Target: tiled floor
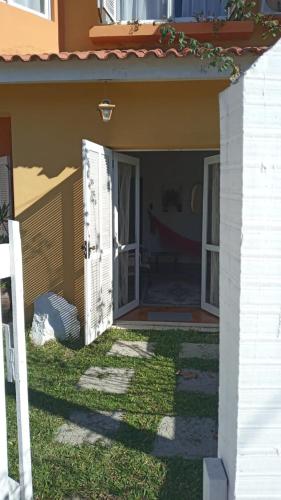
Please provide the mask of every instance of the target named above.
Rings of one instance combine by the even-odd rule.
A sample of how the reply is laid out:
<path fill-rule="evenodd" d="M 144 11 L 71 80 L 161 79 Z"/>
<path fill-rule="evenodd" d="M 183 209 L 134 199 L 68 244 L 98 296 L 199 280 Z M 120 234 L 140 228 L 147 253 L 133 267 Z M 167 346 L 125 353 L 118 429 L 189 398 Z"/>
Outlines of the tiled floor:
<path fill-rule="evenodd" d="M 149 313 L 154 312 L 162 312 L 185 313 L 189 313 L 193 316 L 189 323 L 204 324 L 212 324 L 215 326 L 220 324 L 218 318 L 206 312 L 199 308 L 193 307 L 187 307 L 155 306 L 142 306 L 138 308 L 121 317 L 118 321 L 149 321 Z"/>

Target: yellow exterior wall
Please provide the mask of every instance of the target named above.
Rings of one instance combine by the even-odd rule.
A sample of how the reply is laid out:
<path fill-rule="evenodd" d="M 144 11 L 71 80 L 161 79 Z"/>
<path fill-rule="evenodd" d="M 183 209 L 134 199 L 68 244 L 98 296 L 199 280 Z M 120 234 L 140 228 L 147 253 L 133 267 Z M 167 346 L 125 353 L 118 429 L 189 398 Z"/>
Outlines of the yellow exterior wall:
<path fill-rule="evenodd" d="M 1 23 L 0 42 L 0 53 L 5 54 L 14 54 L 49 53 L 62 51 L 93 50 L 93 44 L 89 36 L 89 32 L 91 27 L 100 23 L 99 12 L 95 0 L 51 0 L 51 7 L 52 15 L 50 20 L 41 17 L 34 13 L 25 11 L 19 7 L 0 2 L 0 19 Z"/>
<path fill-rule="evenodd" d="M 52 20 L 46 19 L 17 7 L 12 6 L 4 3 L 0 3 L 0 18 L 1 22 L 0 41 L 0 54 L 23 54 L 49 52 L 58 52 L 59 48 L 59 33 L 58 10 L 58 0 L 52 0 Z"/>
<path fill-rule="evenodd" d="M 219 120 L 218 93 L 227 86 L 227 82 L 200 82 L 177 83 L 109 84 L 80 84 L 1 86 L 0 116 L 11 115 L 14 173 L 15 214 L 20 221 L 23 239 L 25 299 L 28 313 L 32 312 L 32 303 L 37 296 L 45 291 L 52 290 L 63 295 L 78 306 L 80 314 L 83 315 L 83 258 L 81 248 L 83 241 L 83 220 L 81 152 L 81 140 L 85 138 L 115 149 L 219 149 Z M 108 96 L 116 106 L 112 121 L 106 125 L 101 121 L 97 109 L 97 103 Z"/>
<path fill-rule="evenodd" d="M 89 33 L 92 26 L 100 24 L 100 19 L 96 0 L 61 0 L 60 7 L 61 31 L 61 50 L 69 51 L 84 50 L 93 50 L 93 44 L 89 36 Z"/>
<path fill-rule="evenodd" d="M 34 13 L 25 11 L 19 7 L 0 2 L 0 19 L 1 23 L 0 42 L 0 53 L 5 54 L 49 53 L 63 51 L 90 50 L 94 48 L 89 33 L 91 27 L 100 23 L 99 13 L 95 0 L 51 0 L 51 7 L 52 15 L 50 20 L 41 17 Z"/>

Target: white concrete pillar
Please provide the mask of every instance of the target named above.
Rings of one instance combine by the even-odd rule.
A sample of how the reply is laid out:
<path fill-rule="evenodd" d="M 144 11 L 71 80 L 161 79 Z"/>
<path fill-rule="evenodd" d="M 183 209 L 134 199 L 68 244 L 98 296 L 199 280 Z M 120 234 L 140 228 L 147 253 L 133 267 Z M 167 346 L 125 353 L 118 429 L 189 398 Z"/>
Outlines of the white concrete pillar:
<path fill-rule="evenodd" d="M 205 458 L 203 462 L 203 500 L 227 500 L 227 477 L 221 460 L 217 458 Z"/>
<path fill-rule="evenodd" d="M 223 92 L 220 97 L 221 129 L 221 217 L 220 292 L 220 367 L 219 434 L 218 456 L 222 459 L 228 478 L 228 500 L 257 499 L 271 500 L 281 498 L 281 40 L 257 61 L 238 82 Z"/>

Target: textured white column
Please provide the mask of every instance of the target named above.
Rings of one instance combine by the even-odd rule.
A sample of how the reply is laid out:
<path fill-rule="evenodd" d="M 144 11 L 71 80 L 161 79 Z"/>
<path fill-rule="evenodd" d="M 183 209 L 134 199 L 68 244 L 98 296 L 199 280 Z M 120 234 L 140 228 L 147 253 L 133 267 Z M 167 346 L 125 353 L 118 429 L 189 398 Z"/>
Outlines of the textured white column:
<path fill-rule="evenodd" d="M 268 500 L 281 499 L 281 41 L 256 61 L 239 82 L 220 94 L 221 127 L 221 238 L 220 271 L 220 301 L 221 319 L 219 433 L 219 456 L 222 460 L 229 480 L 228 500 L 261 499 Z"/>

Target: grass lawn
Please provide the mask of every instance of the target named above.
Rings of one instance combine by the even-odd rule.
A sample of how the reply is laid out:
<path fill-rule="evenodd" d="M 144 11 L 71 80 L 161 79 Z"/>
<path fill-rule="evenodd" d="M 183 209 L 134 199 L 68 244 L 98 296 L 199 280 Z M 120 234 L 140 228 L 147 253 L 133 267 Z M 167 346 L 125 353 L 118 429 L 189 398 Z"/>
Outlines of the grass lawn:
<path fill-rule="evenodd" d="M 176 371 L 182 367 L 218 371 L 218 361 L 193 359 L 184 362 L 178 358 L 180 342 L 218 343 L 218 335 L 176 331 L 160 332 L 154 331 L 140 332 L 111 330 L 90 346 L 81 348 L 69 348 L 53 342 L 40 349 L 28 344 L 30 418 L 32 446 L 34 491 L 36 499 L 59 499 L 77 497 L 84 499 L 170 499 L 202 500 L 202 460 L 193 460 L 156 458 L 150 455 L 158 426 L 163 415 L 179 415 L 217 417 L 218 397 L 199 394 L 175 393 Z M 71 412 L 77 408 L 85 410 L 122 410 L 125 416 L 111 448 L 101 444 L 79 446 L 63 445 L 55 442 L 53 438 L 56 431 L 66 420 Z M 76 385 L 82 374 L 91 366 L 105 367 L 134 368 L 135 374 L 128 393 L 124 395 L 110 395 L 95 391 L 78 391 Z M 116 339 L 131 340 L 148 340 L 156 343 L 156 356 L 151 359 L 119 358 L 106 355 Z M 14 387 L 8 384 L 8 410 L 10 475 L 16 479 L 18 475 L 17 464 L 15 405 Z"/>

